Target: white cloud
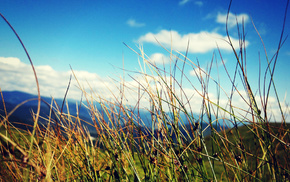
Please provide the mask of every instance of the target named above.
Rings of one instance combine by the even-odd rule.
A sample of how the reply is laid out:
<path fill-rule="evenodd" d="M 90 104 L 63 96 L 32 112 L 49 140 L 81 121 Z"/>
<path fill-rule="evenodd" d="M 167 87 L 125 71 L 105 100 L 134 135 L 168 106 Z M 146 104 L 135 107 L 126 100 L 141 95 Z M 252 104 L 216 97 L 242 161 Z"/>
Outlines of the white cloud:
<path fill-rule="evenodd" d="M 229 28 L 233 28 L 233 27 L 237 26 L 237 22 L 241 25 L 244 20 L 244 24 L 248 23 L 250 19 L 248 15 L 244 13 L 243 14 L 235 15 L 234 14 L 230 12 L 228 16 L 228 26 Z M 218 13 L 216 20 L 217 23 L 226 24 L 227 14 L 224 14 Z"/>
<path fill-rule="evenodd" d="M 201 1 L 195 1 L 194 3 L 198 6 L 200 7 L 203 6 L 203 2 Z"/>
<path fill-rule="evenodd" d="M 165 54 L 159 53 L 155 53 L 150 56 L 150 61 L 151 59 L 152 63 L 159 64 L 166 64 L 170 63 L 170 57 L 163 55 Z"/>
<path fill-rule="evenodd" d="M 249 102 L 248 95 L 246 91 L 242 89 L 233 93 L 232 98 L 229 98 L 232 89 L 226 90 L 226 94 L 222 91 L 219 96 L 215 93 L 215 89 L 213 90 L 209 90 L 205 93 L 197 88 L 201 85 L 194 85 L 195 88 L 182 86 L 181 88 L 176 84 L 172 83 L 169 77 L 165 76 L 161 78 L 159 77 L 151 77 L 142 75 L 142 76 L 136 78 L 137 82 L 133 81 L 127 82 L 127 85 L 131 85 L 138 89 L 139 83 L 144 86 L 140 88 L 145 88 L 150 93 L 151 97 L 146 99 L 142 98 L 142 102 L 147 104 L 148 107 L 149 105 L 148 99 L 154 98 L 155 101 L 161 101 L 155 98 L 162 95 L 162 99 L 170 98 L 167 94 L 171 92 L 167 90 L 169 85 L 175 85 L 173 89 L 175 94 L 175 98 L 183 103 L 183 107 L 190 110 L 194 113 L 200 113 L 202 107 L 204 94 L 206 94 L 206 98 L 212 102 L 209 107 L 216 108 L 215 104 L 218 104 L 220 108 L 219 113 L 220 118 L 226 118 L 230 119 L 230 116 L 228 112 L 221 111 L 224 109 L 232 113 L 231 107 L 235 112 L 235 116 L 241 120 L 246 121 L 253 122 L 252 118 L 253 119 L 249 113 Z M 268 114 L 272 117 L 272 121 L 274 121 L 274 117 L 277 121 L 281 121 L 281 114 L 279 111 L 279 106 L 275 98 L 270 96 L 269 99 L 269 106 Z M 282 103 L 282 107 L 284 111 L 289 111 L 286 104 Z M 259 108 L 262 108 L 259 102 L 261 98 L 257 96 L 256 99 Z M 164 101 L 163 110 L 168 111 L 167 105 Z M 198 75 L 201 70 L 197 69 Z M 179 107 L 177 101 L 175 106 Z M 185 98 L 184 93 L 188 100 L 184 100 Z M 137 96 L 135 91 L 133 95 Z M 167 85 L 163 82 L 167 82 Z M 158 90 L 158 95 L 156 91 L 156 90 Z M 150 88 L 147 86 L 150 85 Z M 204 73 L 200 73 L 204 75 Z M 147 82 L 144 80 L 148 80 Z"/>
<path fill-rule="evenodd" d="M 189 42 L 189 47 L 188 51 L 191 53 L 204 53 L 209 52 L 213 50 L 218 47 L 222 50 L 231 50 L 231 48 L 227 42 L 224 40 L 227 40 L 227 37 L 222 35 L 215 32 L 210 32 L 204 31 L 197 33 L 190 33 L 182 35 L 175 31 L 162 30 L 158 33 L 154 34 L 150 32 L 142 36 L 137 40 L 140 44 L 146 42 L 156 44 L 160 43 L 164 46 L 168 48 L 172 46 L 173 49 L 179 51 L 185 52 L 187 50 L 188 40 Z M 231 36 L 231 40 L 235 48 L 239 48 L 239 40 L 232 37 Z M 246 47 L 249 43 L 248 40 L 247 42 L 246 40 Z"/>
<path fill-rule="evenodd" d="M 10 57 L 6 58 L 1 58 L 0 60 L 2 64 L 0 68 L 2 70 L 8 70 L 14 68 L 12 69 L 16 68 L 21 69 L 25 68 L 26 64 L 22 63 L 18 58 Z"/>
<path fill-rule="evenodd" d="M 145 26 L 145 23 L 140 23 L 135 21 L 137 20 L 130 18 L 131 19 L 127 20 L 127 24 L 131 27 L 141 27 Z"/>
<path fill-rule="evenodd" d="M 161 91 L 162 99 L 170 98 L 166 94 L 170 93 L 167 89 L 173 79 L 168 75 L 161 78 L 157 76 L 151 76 L 146 74 L 132 75 L 134 80 L 125 81 L 121 80 L 120 83 L 117 83 L 93 73 L 75 70 L 74 72 L 82 88 L 86 89 L 87 94 L 93 94 L 95 99 L 99 96 L 104 99 L 115 101 L 115 97 L 120 100 L 120 86 L 125 86 L 123 98 L 123 104 L 135 105 L 140 100 L 140 107 L 148 107 L 150 106 L 149 102 L 153 97 L 155 101 L 159 101 L 157 98 Z M 17 90 L 33 94 L 37 94 L 35 81 L 32 70 L 30 65 L 22 62 L 17 58 L 8 58 L 0 57 L 0 75 L 1 79 L 0 86 L 2 91 Z M 68 84 L 71 71 L 57 71 L 47 65 L 35 66 L 40 86 L 40 91 L 42 96 L 52 96 L 56 98 L 63 98 Z M 176 86 L 174 90 L 176 94 L 175 96 L 184 102 L 184 106 L 189 109 L 189 105 L 190 103 L 192 112 L 199 113 L 203 99 L 203 93 L 199 90 L 195 88 L 190 88 L 183 86 L 179 89 L 178 84 L 171 84 Z M 248 117 L 247 112 L 248 106 L 238 93 L 234 93 L 231 103 L 236 106 L 236 115 L 242 118 Z M 81 96 L 81 92 L 76 81 L 73 77 L 69 91 L 68 98 L 79 100 Z M 280 119 L 279 107 L 274 97 L 269 98 L 270 111 L 276 119 Z M 229 109 L 229 99 L 223 92 L 219 99 L 219 105 L 225 109 Z M 208 94 L 210 101 L 217 102 L 218 98 L 215 93 L 209 90 Z M 247 97 L 246 91 L 240 90 L 239 92 L 243 97 Z M 287 105 L 282 102 L 283 111 L 287 110 Z M 180 94 L 185 94 L 189 100 L 185 101 L 183 96 Z M 162 56 L 162 54 L 156 54 L 157 56 Z M 195 85 L 195 87 L 199 87 L 201 85 Z M 164 107 L 166 107 L 167 103 L 164 103 Z M 260 98 L 256 97 L 257 102 Z M 165 85 L 164 81 L 169 83 Z M 88 95 L 88 99 L 90 99 L 90 95 Z"/>
<path fill-rule="evenodd" d="M 192 70 L 191 70 L 189 74 L 192 76 L 196 77 L 200 77 L 198 78 L 202 77 L 204 80 L 206 76 L 206 73 L 204 69 L 202 68 L 196 68 Z"/>
<path fill-rule="evenodd" d="M 179 2 L 179 6 L 180 4 L 181 6 L 186 4 L 190 2 L 192 0 L 182 0 Z M 195 1 L 194 4 L 200 7 L 203 6 L 203 2 L 201 1 Z"/>
<path fill-rule="evenodd" d="M 179 5 L 183 5 L 191 1 L 189 0 L 181 0 L 179 3 Z"/>
<path fill-rule="evenodd" d="M 256 24 L 257 28 L 257 29 L 260 35 L 266 35 L 267 34 L 267 30 L 268 28 L 266 24 L 264 23 L 259 23 L 258 26 Z"/>
<path fill-rule="evenodd" d="M 0 57 L 0 75 L 1 79 L 0 86 L 2 90 L 9 90 L 7 91 L 17 90 L 33 94 L 37 94 L 37 90 L 36 83 L 31 66 L 22 62 L 17 58 L 10 57 L 6 58 L 4 57 Z M 51 67 L 47 65 L 43 65 L 39 66 L 34 66 L 36 71 L 40 87 L 40 91 L 42 96 L 52 96 L 56 98 L 63 98 L 68 85 L 70 76 L 73 73 L 70 71 L 56 71 Z M 87 82 L 93 85 L 98 85 L 98 90 L 100 93 L 102 89 L 106 89 L 104 83 L 108 83 L 108 81 L 100 81 L 101 78 L 95 73 L 90 73 L 86 71 L 77 71 L 76 69 L 75 73 L 77 77 L 81 84 L 88 88 Z M 76 80 L 73 77 L 72 80 L 69 92 L 69 97 L 71 98 L 80 99 L 81 94 L 80 90 L 77 86 Z"/>

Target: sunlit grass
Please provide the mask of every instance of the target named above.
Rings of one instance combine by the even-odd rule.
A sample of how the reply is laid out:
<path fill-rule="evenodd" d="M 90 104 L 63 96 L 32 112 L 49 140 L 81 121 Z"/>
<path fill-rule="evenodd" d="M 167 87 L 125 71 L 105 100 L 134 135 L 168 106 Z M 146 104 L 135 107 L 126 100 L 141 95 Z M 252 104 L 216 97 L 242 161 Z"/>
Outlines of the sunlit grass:
<path fill-rule="evenodd" d="M 49 115 L 45 117 L 39 115 L 39 110 L 32 114 L 34 125 L 32 130 L 23 131 L 14 127 L 9 118 L 13 111 L 9 113 L 5 110 L 0 122 L 0 150 L 2 154 L 0 158 L 0 176 L 3 181 L 33 181 L 37 180 L 56 181 L 205 181 L 288 181 L 290 172 L 289 159 L 290 148 L 289 125 L 285 122 L 290 109 L 282 107 L 275 85 L 273 74 L 277 58 L 265 61 L 268 66 L 265 72 L 269 81 L 259 88 L 259 96 L 255 95 L 247 76 L 246 70 L 245 47 L 245 37 L 244 30 L 237 29 L 240 40 L 240 48 L 235 50 L 227 31 L 229 45 L 232 49 L 237 65 L 236 69 L 232 75 L 228 72 L 220 52 L 219 58 L 224 67 L 223 71 L 227 74 L 232 89 L 228 92 L 221 87 L 219 76 L 215 79 L 211 75 L 211 70 L 215 68 L 217 57 L 213 58 L 207 69 L 202 69 L 197 62 L 190 60 L 187 56 L 180 53 L 176 55 L 172 50 L 167 50 L 172 62 L 169 67 L 155 65 L 146 55 L 142 47 L 137 50 L 131 49 L 140 56 L 140 70 L 138 78 L 132 76 L 132 81 L 126 82 L 123 78 L 115 87 L 119 89 L 118 95 L 113 91 L 108 89 L 114 99 L 107 100 L 93 90 L 85 90 L 80 83 L 79 87 L 83 94 L 83 105 L 91 115 L 91 121 L 84 121 L 78 115 L 71 115 L 67 107 L 67 113 L 62 112 L 66 106 L 65 97 L 62 106 L 58 106 L 53 98 L 49 105 L 50 109 Z M 270 107 L 267 105 L 270 89 L 274 89 L 274 96 L 279 107 L 279 120 L 271 122 Z M 199 85 L 193 84 L 184 71 L 184 65 L 194 68 Z M 150 122 L 143 121 L 138 114 L 141 110 L 143 101 L 148 104 L 147 111 L 150 116 Z M 124 103 L 129 99 L 127 93 L 134 93 L 129 95 L 136 96 L 136 103 L 130 106 Z M 234 94 L 238 95 L 247 108 L 235 104 L 233 98 Z M 188 82 L 195 95 L 189 94 L 183 85 Z M 196 105 L 192 105 L 191 97 L 198 97 L 200 101 Z M 216 89 L 216 96 L 210 94 L 211 83 Z M 84 127 L 83 122 L 94 127 L 93 132 Z M 193 113 L 193 107 L 200 107 L 200 114 Z M 210 128 L 210 134 L 205 136 L 204 126 Z M 226 106 L 221 101 L 222 95 L 226 95 Z M 237 89 L 237 83 L 241 83 L 244 87 Z M 44 125 L 39 122 L 39 118 L 46 121 Z M 278 46 L 282 46 L 283 36 Z M 94 139 L 90 136 L 95 132 Z M 3 105 L 6 106 L 2 96 Z M 16 107 L 21 107 L 22 103 Z"/>

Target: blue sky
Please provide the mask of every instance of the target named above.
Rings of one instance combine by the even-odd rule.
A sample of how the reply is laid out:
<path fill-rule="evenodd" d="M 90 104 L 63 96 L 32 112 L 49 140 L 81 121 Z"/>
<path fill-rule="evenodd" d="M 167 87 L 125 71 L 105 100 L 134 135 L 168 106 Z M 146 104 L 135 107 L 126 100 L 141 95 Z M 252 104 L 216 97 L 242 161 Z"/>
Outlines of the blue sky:
<path fill-rule="evenodd" d="M 224 59 L 229 70 L 233 70 L 235 63 L 233 59 L 233 55 L 225 41 L 220 40 L 226 37 L 225 28 L 225 18 L 229 2 L 225 0 L 210 1 L 206 0 L 184 0 L 166 1 L 162 0 L 146 1 L 129 0 L 119 1 L 85 1 L 68 0 L 34 1 L 30 0 L 20 1 L 0 0 L 0 11 L 12 25 L 18 33 L 30 54 L 32 60 L 38 71 L 43 95 L 49 96 L 60 97 L 64 94 L 70 73 L 70 65 L 79 75 L 80 79 L 86 80 L 96 87 L 103 87 L 98 80 L 102 79 L 106 86 L 113 89 L 107 77 L 117 77 L 122 74 L 123 61 L 125 70 L 140 70 L 137 55 L 123 44 L 124 43 L 138 51 L 138 46 L 142 45 L 145 53 L 157 63 L 164 62 L 167 67 L 170 55 L 157 44 L 155 38 L 169 50 L 172 42 L 172 49 L 185 54 L 188 39 L 190 43 L 188 58 L 195 62 L 198 58 L 201 68 L 206 68 L 214 53 L 218 55 L 216 44 L 220 47 Z M 286 0 L 269 1 L 255 0 L 238 1 L 234 0 L 230 12 L 229 30 L 232 40 L 237 43 L 237 29 L 235 25 L 235 16 L 240 23 L 244 18 L 247 44 L 247 67 L 249 79 L 254 85 L 258 83 L 259 51 L 261 56 L 261 61 L 265 63 L 265 54 L 260 40 L 252 25 L 251 18 L 263 38 L 270 59 L 277 48 L 283 22 Z M 2 90 L 20 90 L 36 94 L 35 85 L 26 56 L 15 36 L 3 20 L 0 20 L 0 61 L 1 81 L 0 86 Z M 275 74 L 276 85 L 283 100 L 284 95 L 290 88 L 289 75 L 290 44 L 288 39 L 280 51 Z M 285 30 L 285 36 L 290 33 L 289 12 Z M 192 67 L 188 66 L 184 69 L 186 74 L 193 77 Z M 72 88 L 72 98 L 77 98 Z M 219 79 L 226 79 L 222 73 Z M 231 85 L 223 85 L 227 90 Z"/>

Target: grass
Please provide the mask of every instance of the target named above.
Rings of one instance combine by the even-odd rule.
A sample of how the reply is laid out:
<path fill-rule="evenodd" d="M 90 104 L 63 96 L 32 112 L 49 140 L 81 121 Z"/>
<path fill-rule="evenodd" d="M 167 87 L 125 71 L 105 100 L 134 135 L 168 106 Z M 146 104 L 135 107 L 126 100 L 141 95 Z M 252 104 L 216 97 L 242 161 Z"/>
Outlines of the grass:
<path fill-rule="evenodd" d="M 17 128 L 9 121 L 9 116 L 13 114 L 13 110 L 9 113 L 4 109 L 5 115 L 1 116 L 0 127 L 0 151 L 2 155 L 0 159 L 0 177 L 2 181 L 126 181 L 288 181 L 290 172 L 289 159 L 290 148 L 289 125 L 286 120 L 289 111 L 287 107 L 283 107 L 276 90 L 274 79 L 274 72 L 280 48 L 284 42 L 283 35 L 283 28 L 279 45 L 276 53 L 271 61 L 268 57 L 265 61 L 268 67 L 264 71 L 265 84 L 259 87 L 258 96 L 253 94 L 252 85 L 248 79 L 246 70 L 245 43 L 244 29 L 237 29 L 240 40 L 240 47 L 235 50 L 228 32 L 228 41 L 236 60 L 236 70 L 231 74 L 223 63 L 224 71 L 228 76 L 232 88 L 228 93 L 222 88 L 219 78 L 212 78 L 211 71 L 219 58 L 224 63 L 220 52 L 219 57 L 215 55 L 206 71 L 201 69 L 198 62 L 191 61 L 187 56 L 180 53 L 178 57 L 171 51 L 167 50 L 172 60 L 171 68 L 159 67 L 151 62 L 141 47 L 138 51 L 134 50 L 140 57 L 141 70 L 139 74 L 142 79 L 132 78 L 138 86 L 134 88 L 137 99 L 136 104 L 132 106 L 126 105 L 127 93 L 134 89 L 131 84 L 122 80 L 115 86 L 119 88 L 120 95 L 115 95 L 110 89 L 115 100 L 107 100 L 92 90 L 88 92 L 80 86 L 84 96 L 85 106 L 91 115 L 91 124 L 98 136 L 93 140 L 88 131 L 82 124 L 87 121 L 82 121 L 78 115 L 74 116 L 69 113 L 64 113 L 65 99 L 62 106 L 58 107 L 52 98 L 50 114 L 43 119 L 47 121 L 45 125 L 39 124 L 41 98 L 39 88 L 38 93 L 39 106 L 36 113 L 32 113 L 34 124 L 33 129 L 25 131 Z M 200 98 L 200 113 L 195 115 L 192 108 L 196 106 L 190 104 L 192 95 L 188 94 L 182 85 L 189 82 L 195 92 L 194 97 Z M 279 109 L 280 118 L 273 123 L 268 102 L 270 95 L 272 89 Z M 147 109 L 151 116 L 151 126 L 145 125 L 139 114 L 144 100 L 151 104 Z M 200 89 L 184 73 L 184 66 L 189 66 L 196 70 L 196 76 Z M 245 108 L 235 105 L 233 97 L 237 94 L 247 107 Z M 211 130 L 210 136 L 205 136 L 202 125 L 208 125 Z M 216 98 L 209 94 L 212 83 L 216 89 Z M 17 36 L 23 47 L 26 51 L 24 44 L 11 26 L 1 13 L 2 18 L 7 22 Z M 227 99 L 227 104 L 223 106 L 221 98 L 224 94 Z M 95 103 L 101 104 L 101 109 L 96 108 Z M 242 83 L 243 88 L 237 88 L 238 83 Z M 36 83 L 38 88 L 37 74 L 35 73 Z M 4 107 L 5 102 L 1 93 Z M 22 102 L 16 107 L 21 107 Z"/>

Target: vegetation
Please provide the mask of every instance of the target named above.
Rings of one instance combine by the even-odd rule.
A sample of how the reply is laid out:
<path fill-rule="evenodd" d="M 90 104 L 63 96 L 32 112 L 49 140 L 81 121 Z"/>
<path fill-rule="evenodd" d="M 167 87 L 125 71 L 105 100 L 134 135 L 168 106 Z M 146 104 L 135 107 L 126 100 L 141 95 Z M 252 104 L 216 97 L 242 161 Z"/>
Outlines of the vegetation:
<path fill-rule="evenodd" d="M 267 68 L 264 73 L 264 85 L 259 87 L 258 95 L 254 94 L 253 86 L 248 79 L 246 70 L 245 39 L 244 30 L 238 27 L 237 33 L 240 39 L 239 49 L 235 48 L 227 31 L 229 44 L 236 61 L 236 69 L 232 74 L 227 70 L 220 52 L 218 56 L 214 55 L 207 71 L 200 68 L 199 64 L 192 61 L 184 54 L 174 55 L 172 51 L 167 50 L 173 62 L 169 69 L 157 66 L 148 59 L 142 48 L 135 52 L 139 55 L 144 66 L 139 74 L 143 81 L 133 78 L 137 84 L 137 100 L 136 105 L 131 107 L 125 104 L 127 88 L 131 88 L 124 81 L 120 81 L 120 96 L 113 95 L 116 100 L 106 100 L 93 91 L 88 92 L 79 85 L 83 93 L 87 108 L 91 115 L 92 125 L 95 129 L 98 137 L 93 138 L 83 125 L 84 121 L 77 115 L 73 116 L 68 112 L 64 114 L 65 98 L 62 106 L 58 106 L 53 99 L 50 105 L 50 115 L 42 119 L 47 121 L 45 125 L 39 124 L 41 96 L 38 88 L 38 111 L 32 114 L 34 124 L 31 130 L 21 130 L 9 122 L 9 117 L 15 110 L 8 113 L 5 109 L 5 102 L 1 93 L 5 114 L 0 117 L 0 150 L 2 154 L 0 158 L 0 178 L 4 181 L 34 181 L 38 180 L 53 181 L 233 181 L 288 181 L 290 172 L 289 158 L 290 149 L 289 124 L 286 123 L 286 117 L 289 111 L 287 107 L 283 107 L 276 89 L 274 79 L 274 73 L 279 51 L 284 41 L 282 32 L 277 51 L 272 59 L 266 57 Z M 201 97 L 200 113 L 196 117 L 193 113 L 190 102 L 192 95 L 182 88 L 185 82 L 192 83 L 184 72 L 184 66 L 190 66 L 195 70 L 200 89 L 191 83 L 192 88 L 196 91 L 194 97 Z M 219 57 L 233 89 L 229 93 L 222 89 L 219 77 L 212 79 L 211 72 Z M 146 125 L 139 115 L 141 101 L 146 100 L 151 103 L 148 111 L 151 115 L 151 126 Z M 271 115 L 271 110 L 269 106 L 270 90 L 274 95 L 279 109 L 275 116 L 275 121 Z M 246 108 L 235 105 L 233 97 L 238 95 L 245 104 Z M 211 132 L 209 136 L 204 136 L 203 124 L 209 127 Z M 216 89 L 216 98 L 208 93 L 212 84 Z M 30 58 L 20 38 L 6 19 L 0 14 L 13 30 Z M 228 99 L 225 106 L 221 101 L 223 93 Z M 95 103 L 101 104 L 102 109 L 96 109 Z M 238 83 L 242 83 L 243 88 L 237 87 Z M 37 76 L 35 72 L 36 84 L 38 86 Z M 21 102 L 15 109 L 22 106 Z"/>

